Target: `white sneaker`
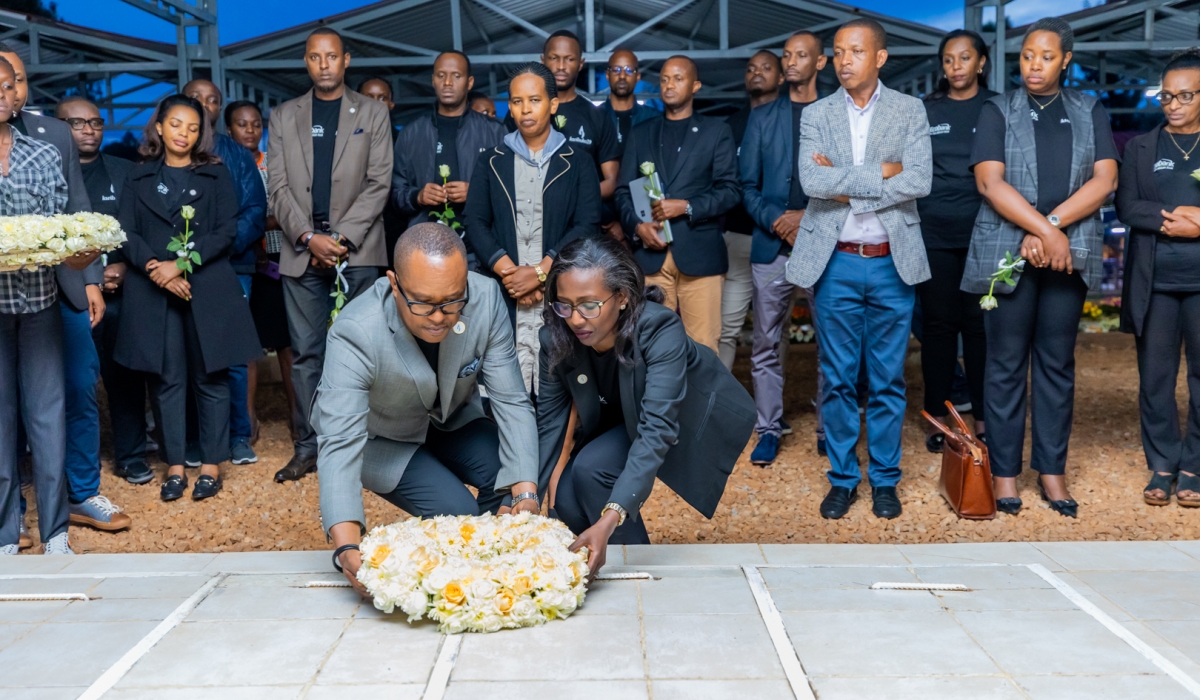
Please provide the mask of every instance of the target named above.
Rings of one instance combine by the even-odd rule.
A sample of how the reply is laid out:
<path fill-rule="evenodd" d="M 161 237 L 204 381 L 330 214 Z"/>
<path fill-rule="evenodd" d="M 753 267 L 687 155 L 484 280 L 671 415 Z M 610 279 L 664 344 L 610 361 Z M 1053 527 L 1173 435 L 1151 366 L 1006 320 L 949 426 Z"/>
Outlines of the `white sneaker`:
<path fill-rule="evenodd" d="M 18 555 L 18 544 L 11 544 L 9 545 L 0 546 L 0 556 L 7 555 Z"/>
<path fill-rule="evenodd" d="M 43 553 L 46 555 L 73 555 L 75 554 L 69 545 L 68 536 L 68 532 L 64 532 L 49 539 L 45 544 Z"/>

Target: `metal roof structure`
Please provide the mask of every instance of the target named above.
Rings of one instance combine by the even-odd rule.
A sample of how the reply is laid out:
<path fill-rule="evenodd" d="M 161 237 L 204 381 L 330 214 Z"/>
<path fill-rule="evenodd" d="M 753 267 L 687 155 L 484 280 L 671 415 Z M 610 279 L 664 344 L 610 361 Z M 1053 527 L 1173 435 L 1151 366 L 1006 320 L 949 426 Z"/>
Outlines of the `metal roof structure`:
<path fill-rule="evenodd" d="M 222 48 L 222 60 L 231 99 L 264 99 L 268 102 L 298 94 L 310 87 L 301 59 L 304 38 L 318 26 L 334 27 L 344 36 L 352 56 L 349 81 L 352 86 L 371 75 L 390 80 L 397 105 L 424 108 L 434 98 L 428 76 L 433 59 L 442 50 L 456 48 L 470 55 L 477 88 L 496 96 L 505 89 L 506 65 L 538 60 L 545 38 L 558 29 L 570 29 L 582 38 L 588 68 L 584 93 L 598 96 L 597 77 L 612 50 L 618 47 L 633 49 L 642 61 L 644 75 L 655 76 L 654 69 L 672 54 L 685 53 L 697 61 L 705 87 L 698 95 L 701 106 L 711 109 L 743 101 L 744 61 L 761 48 L 779 48 L 789 35 L 802 28 L 814 31 L 830 44 L 837 27 L 855 17 L 873 17 L 887 28 L 891 57 L 882 74 L 888 83 L 919 93 L 934 76 L 932 59 L 943 32 L 935 28 L 882 15 L 826 0 L 503 0 L 388 0 Z M 832 74 L 823 77 L 833 86 Z"/>

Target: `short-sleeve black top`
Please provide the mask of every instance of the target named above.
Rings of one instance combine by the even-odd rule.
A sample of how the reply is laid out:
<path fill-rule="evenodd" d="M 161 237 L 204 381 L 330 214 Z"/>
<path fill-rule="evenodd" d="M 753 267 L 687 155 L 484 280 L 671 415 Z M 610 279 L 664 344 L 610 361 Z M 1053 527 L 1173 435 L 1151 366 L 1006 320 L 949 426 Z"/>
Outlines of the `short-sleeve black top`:
<path fill-rule="evenodd" d="M 1200 134 L 1172 134 L 1163 129 L 1158 137 L 1154 176 L 1163 208 L 1169 212 L 1180 206 L 1200 206 L 1200 182 L 1190 176 L 1200 165 Z M 1170 237 L 1159 233 L 1155 247 L 1153 292 L 1200 292 L 1200 239 Z M 1190 150 L 1189 159 L 1185 161 L 1184 154 Z"/>
<path fill-rule="evenodd" d="M 981 88 L 973 98 L 959 101 L 946 96 L 925 101 L 931 142 L 933 174 L 930 195 L 917 201 L 924 241 L 927 249 L 961 249 L 969 247 L 974 222 L 982 200 L 970 164 L 976 126 L 985 102 L 997 93 Z"/>

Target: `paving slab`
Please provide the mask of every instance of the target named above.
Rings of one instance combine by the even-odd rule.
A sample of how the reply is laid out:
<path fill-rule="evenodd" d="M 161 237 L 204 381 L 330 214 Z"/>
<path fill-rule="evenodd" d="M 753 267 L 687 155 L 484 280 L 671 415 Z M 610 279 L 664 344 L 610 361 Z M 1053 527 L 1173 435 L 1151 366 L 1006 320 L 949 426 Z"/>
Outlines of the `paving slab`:
<path fill-rule="evenodd" d="M 303 686 L 214 687 L 197 688 L 156 687 L 144 688 L 117 688 L 110 691 L 103 697 L 113 700 L 294 700 L 300 696 Z"/>
<path fill-rule="evenodd" d="M 1165 542 L 1055 542 L 1036 544 L 1037 548 L 1069 571 L 1090 571 L 1113 570 L 1136 571 L 1170 571 L 1175 570 L 1200 571 L 1200 560 Z"/>
<path fill-rule="evenodd" d="M 1152 698 L 1156 700 L 1195 700 L 1194 696 L 1187 692 L 1175 681 L 1164 675 L 1141 675 L 1133 676 L 1103 675 L 1099 676 L 1051 676 L 1015 677 L 1015 681 L 1026 693 L 1031 700 L 1096 700 L 1100 698 Z"/>
<path fill-rule="evenodd" d="M 1200 571 L 1160 571 L 1146 572 L 1105 571 L 1101 572 L 1081 572 L 1075 575 L 1082 581 L 1135 618 L 1142 620 L 1200 620 Z"/>
<path fill-rule="evenodd" d="M 151 621 L 128 622 L 75 622 L 68 624 L 44 623 L 30 630 L 0 652 L 0 688 L 15 687 L 88 686 L 153 628 L 156 623 Z M 6 690 L 0 696 L 7 696 Z"/>
<path fill-rule="evenodd" d="M 582 616 L 537 627 L 486 635 L 472 634 L 464 638 L 453 676 L 453 680 L 492 681 L 525 681 L 533 674 L 546 681 L 613 680 L 641 680 L 645 678 L 639 619 L 635 616 Z M 531 670 L 532 660 L 551 660 L 555 661 Z"/>
<path fill-rule="evenodd" d="M 417 684 L 423 688 L 434 665 L 442 638 L 433 624 L 427 622 L 409 626 L 402 615 L 385 620 L 356 620 L 345 630 L 336 648 L 322 667 L 316 681 L 319 686 L 346 686 L 358 684 L 389 685 Z"/>
<path fill-rule="evenodd" d="M 770 565 L 833 565 L 837 566 L 858 565 L 903 565 L 911 563 L 896 545 L 884 544 L 864 544 L 851 546 L 831 544 L 814 544 L 792 545 L 763 544 L 760 548 Z"/>
<path fill-rule="evenodd" d="M 965 697 L 974 700 L 1021 700 L 1025 697 L 1013 682 L 1003 677 L 943 677 L 892 678 L 815 678 L 814 683 L 821 700 L 960 700 Z"/>
<path fill-rule="evenodd" d="M 768 634 L 758 615 L 658 615 L 644 617 L 648 671 L 651 679 L 784 679 L 783 670 Z"/>
<path fill-rule="evenodd" d="M 478 700 L 484 698 L 519 698 L 523 700 L 561 700 L 566 697 L 575 700 L 649 700 L 647 685 L 644 681 L 624 680 L 605 681 L 601 680 L 557 681 L 453 681 L 446 688 L 445 700 Z"/>
<path fill-rule="evenodd" d="M 998 563 L 1015 565 L 1041 564 L 1054 572 L 1062 570 L 1062 566 L 1049 557 L 1032 544 L 1020 542 L 1000 542 L 998 543 L 965 543 L 948 546 L 944 544 L 897 545 L 897 549 L 913 564 L 932 565 L 942 565 L 960 563 Z"/>
<path fill-rule="evenodd" d="M 692 566 L 715 565 L 735 566 L 761 564 L 767 563 L 758 545 L 750 544 L 728 544 L 694 545 L 626 545 L 624 563 L 629 566 L 645 565 L 668 566 Z"/>

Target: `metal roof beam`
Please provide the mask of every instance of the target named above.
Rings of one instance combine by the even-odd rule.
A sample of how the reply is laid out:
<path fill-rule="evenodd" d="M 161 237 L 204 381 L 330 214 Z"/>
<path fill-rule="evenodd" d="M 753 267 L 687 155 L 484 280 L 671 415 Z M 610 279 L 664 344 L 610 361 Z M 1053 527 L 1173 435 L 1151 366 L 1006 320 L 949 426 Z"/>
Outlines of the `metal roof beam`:
<path fill-rule="evenodd" d="M 844 23 L 842 19 L 836 19 L 816 25 L 793 30 L 779 34 L 775 36 L 741 45 L 735 48 L 746 49 L 758 49 L 765 47 L 776 45 L 778 42 L 785 41 L 797 32 L 803 30 L 815 33 L 839 26 Z"/>
<path fill-rule="evenodd" d="M 179 0 L 122 0 L 123 2 L 142 10 L 155 15 L 173 24 L 179 25 L 185 23 L 188 15 L 205 24 L 215 25 L 218 17 L 206 10 Z M 160 6 L 159 3 L 175 9 L 175 14 Z"/>
<path fill-rule="evenodd" d="M 165 59 L 161 61 L 132 62 L 63 63 L 59 64 L 41 64 L 37 67 L 27 66 L 27 72 L 32 75 L 46 75 L 68 73 L 102 73 L 106 72 L 121 73 L 126 72 L 130 73 L 162 71 L 171 71 L 177 68 L 176 60 Z"/>
<path fill-rule="evenodd" d="M 99 37 L 84 35 L 57 27 L 38 24 L 35 31 L 42 36 L 66 40 L 72 42 L 85 42 L 91 48 L 101 48 L 123 54 L 129 54 L 151 59 L 161 60 L 170 56 L 168 54 Z M 24 29 L 28 31 L 35 29 L 28 21 L 16 20 L 11 23 L 19 26 L 24 24 Z"/>
<path fill-rule="evenodd" d="M 382 38 L 352 30 L 339 30 L 342 37 L 353 39 L 382 47 L 420 55 L 437 56 L 439 52 L 429 49 L 404 43 Z"/>
<path fill-rule="evenodd" d="M 551 33 L 534 24 L 506 10 L 487 0 L 468 0 L 468 2 L 473 2 L 490 11 L 531 32 L 543 38 L 548 38 Z"/>
<path fill-rule="evenodd" d="M 766 0 L 769 2 L 799 10 L 824 16 L 844 22 L 863 17 L 865 15 L 854 13 L 832 6 L 805 0 Z M 944 32 L 936 30 L 926 32 L 913 28 L 902 26 L 884 17 L 882 23 L 889 35 L 902 37 L 925 44 L 931 44 L 935 46 L 939 43 Z M 888 48 L 889 53 L 895 53 L 894 48 Z M 1182 1 L 1180 0 L 1165 0 L 1169 1 Z"/>
<path fill-rule="evenodd" d="M 629 39 L 642 33 L 665 19 L 695 3 L 698 0 L 681 0 L 657 14 L 615 40 L 608 43 L 599 50 L 602 54 L 609 52 Z"/>
<path fill-rule="evenodd" d="M 434 1 L 435 0 L 401 0 L 392 4 L 322 25 L 341 31 L 369 23 Z M 249 47 L 226 55 L 243 59 L 251 58 L 275 51 L 291 47 L 303 42 L 314 28 L 307 26 L 265 43 Z"/>

